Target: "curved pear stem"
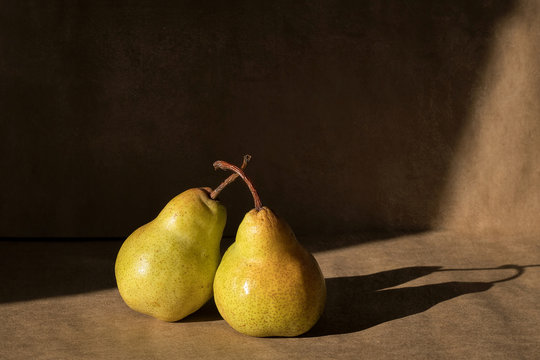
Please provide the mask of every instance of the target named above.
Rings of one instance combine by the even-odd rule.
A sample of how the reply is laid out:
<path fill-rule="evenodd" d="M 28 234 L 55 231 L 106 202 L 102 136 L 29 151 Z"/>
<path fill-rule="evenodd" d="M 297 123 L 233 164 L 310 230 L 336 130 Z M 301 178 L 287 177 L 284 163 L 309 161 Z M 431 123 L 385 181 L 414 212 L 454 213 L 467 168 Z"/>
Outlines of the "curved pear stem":
<path fill-rule="evenodd" d="M 258 194 L 251 181 L 245 174 L 243 170 L 231 164 L 220 160 L 213 163 L 214 169 L 229 170 L 234 172 L 241 177 L 248 187 L 253 197 L 256 211 L 262 210 L 262 204 Z"/>
<path fill-rule="evenodd" d="M 210 196 L 211 199 L 215 199 L 223 189 L 236 180 L 239 176 L 239 175 L 235 173 L 231 175 L 220 184 L 215 190 L 211 191 Z M 251 159 L 251 155 L 246 154 L 243 158 L 243 162 L 241 166 L 241 170 L 245 169 L 248 163 Z"/>

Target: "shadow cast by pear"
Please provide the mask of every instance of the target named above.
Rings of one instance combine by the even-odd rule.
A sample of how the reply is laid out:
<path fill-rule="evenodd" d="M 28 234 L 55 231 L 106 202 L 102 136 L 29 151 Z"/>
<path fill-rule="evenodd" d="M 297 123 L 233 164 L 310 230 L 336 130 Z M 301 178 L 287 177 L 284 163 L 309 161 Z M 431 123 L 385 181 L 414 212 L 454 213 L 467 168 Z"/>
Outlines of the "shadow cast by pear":
<path fill-rule="evenodd" d="M 303 337 L 313 337 L 349 333 L 361 331 L 383 323 L 423 312 L 440 303 L 462 295 L 487 291 L 497 283 L 513 280 L 522 275 L 526 267 L 536 267 L 540 265 L 504 265 L 496 268 L 444 269 L 439 266 L 424 266 L 400 268 L 363 276 L 338 277 L 326 279 L 328 294 L 327 304 L 324 312 L 319 322 Z M 499 270 L 502 269 L 512 269 L 517 272 L 510 277 L 490 282 L 471 282 L 453 281 L 434 284 L 388 289 L 390 288 L 436 272 L 452 271 Z"/>

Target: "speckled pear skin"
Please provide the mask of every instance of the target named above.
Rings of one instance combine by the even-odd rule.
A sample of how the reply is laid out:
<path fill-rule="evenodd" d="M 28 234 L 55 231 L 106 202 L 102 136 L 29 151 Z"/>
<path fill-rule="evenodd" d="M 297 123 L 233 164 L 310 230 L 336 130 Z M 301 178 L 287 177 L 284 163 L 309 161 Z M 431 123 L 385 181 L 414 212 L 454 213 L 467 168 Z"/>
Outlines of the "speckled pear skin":
<path fill-rule="evenodd" d="M 177 321 L 196 311 L 212 297 L 212 287 L 214 276 L 220 260 L 220 243 L 226 220 L 226 208 L 217 201 L 211 199 L 206 191 L 198 188 L 185 191 L 171 200 L 153 221 L 137 229 L 126 239 L 118 253 L 115 265 L 115 274 L 120 295 L 129 307 L 137 311 L 165 321 Z"/>
<path fill-rule="evenodd" d="M 315 325 L 323 311 L 326 298 L 326 290 L 324 277 L 314 257 L 301 246 L 288 224 L 264 206 L 260 211 L 254 209 L 247 213 L 239 227 L 235 241 L 225 253 L 216 273 L 214 284 L 214 297 L 218 310 L 229 325 L 239 332 L 250 336 L 263 337 L 275 336 L 284 337 L 297 336 L 306 332 Z"/>

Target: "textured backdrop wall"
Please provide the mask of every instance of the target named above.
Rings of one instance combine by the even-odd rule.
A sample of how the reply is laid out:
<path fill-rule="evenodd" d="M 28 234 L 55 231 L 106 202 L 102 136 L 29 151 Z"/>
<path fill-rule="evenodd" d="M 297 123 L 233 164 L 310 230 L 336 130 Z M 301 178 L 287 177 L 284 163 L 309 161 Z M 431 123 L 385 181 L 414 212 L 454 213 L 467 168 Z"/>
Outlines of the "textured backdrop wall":
<path fill-rule="evenodd" d="M 459 1 L 436 1 L 204 2 L 171 2 L 167 5 L 146 2 L 118 2 L 106 5 L 99 2 L 25 1 L 3 4 L 0 16 L 0 236 L 124 236 L 154 217 L 169 199 L 189 187 L 217 185 L 227 174 L 213 171 L 211 163 L 218 159 L 240 163 L 243 153 L 254 155 L 247 171 L 257 186 L 264 203 L 283 215 L 299 234 L 345 233 L 374 228 L 420 230 L 442 227 L 463 230 L 540 231 L 540 201 L 539 38 L 540 13 L 537 1 Z M 246 187 L 236 182 L 220 196 L 229 209 L 228 236 L 233 234 L 244 213 L 253 206 Z"/>

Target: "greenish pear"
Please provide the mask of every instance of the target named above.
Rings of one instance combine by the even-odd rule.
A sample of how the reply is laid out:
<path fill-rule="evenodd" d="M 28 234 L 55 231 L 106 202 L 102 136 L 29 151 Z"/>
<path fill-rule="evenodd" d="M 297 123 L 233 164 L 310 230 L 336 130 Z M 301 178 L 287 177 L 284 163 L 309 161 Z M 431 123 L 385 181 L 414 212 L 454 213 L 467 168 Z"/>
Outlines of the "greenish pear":
<path fill-rule="evenodd" d="M 212 287 L 214 276 L 220 260 L 220 243 L 226 220 L 226 208 L 218 201 L 210 197 L 210 189 L 194 188 L 186 191 L 175 197 L 168 203 L 154 220 L 138 228 L 126 239 L 118 253 L 115 265 L 116 282 L 121 296 L 127 305 L 134 310 L 165 321 L 177 321 L 196 311 L 212 297 Z"/>
<path fill-rule="evenodd" d="M 288 224 L 267 207 L 263 207 L 251 182 L 239 168 L 219 160 L 213 165 L 218 168 L 232 170 L 239 174 L 251 190 L 255 203 L 255 208 L 246 214 L 238 229 L 235 241 L 225 253 L 216 273 L 214 281 L 214 298 L 219 312 L 230 326 L 239 332 L 250 336 L 263 337 L 275 336 L 286 337 L 298 336 L 312 328 L 319 319 L 324 309 L 326 298 L 326 289 L 324 277 L 314 257 L 301 246 Z"/>

